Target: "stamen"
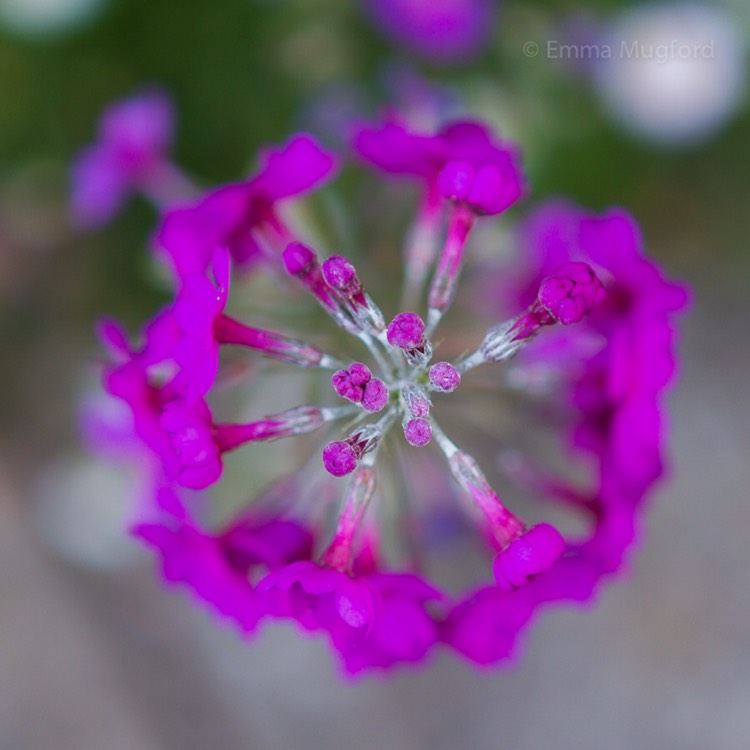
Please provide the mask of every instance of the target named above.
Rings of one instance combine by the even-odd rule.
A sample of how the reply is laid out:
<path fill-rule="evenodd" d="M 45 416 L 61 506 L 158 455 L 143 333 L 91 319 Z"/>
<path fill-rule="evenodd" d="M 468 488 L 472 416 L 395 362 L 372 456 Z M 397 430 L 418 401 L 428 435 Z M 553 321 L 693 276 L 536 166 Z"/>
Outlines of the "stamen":
<path fill-rule="evenodd" d="M 320 561 L 323 566 L 347 573 L 351 572 L 353 543 L 358 532 L 369 504 L 375 493 L 376 486 L 374 464 L 374 454 L 370 453 L 363 458 L 362 462 L 349 482 L 346 489 L 344 507 L 338 521 L 337 527 L 332 541 L 321 557 Z"/>
<path fill-rule="evenodd" d="M 377 334 L 383 330 L 385 326 L 383 314 L 364 289 L 356 273 L 354 266 L 343 256 L 332 256 L 322 263 L 323 277 L 330 288 L 335 290 L 337 296 L 354 319 L 362 328 Z"/>
<path fill-rule="evenodd" d="M 453 392 L 460 385 L 461 379 L 461 375 L 454 365 L 447 362 L 438 362 L 431 366 L 428 372 L 428 376 L 432 387 L 436 390 L 448 393 Z"/>
<path fill-rule="evenodd" d="M 442 202 L 440 194 L 433 188 L 428 188 L 421 205 L 415 221 L 410 231 L 404 251 L 404 263 L 405 279 L 404 290 L 401 303 L 402 308 L 414 307 L 418 304 L 424 282 L 437 254 L 438 245 L 442 214 Z"/>
<path fill-rule="evenodd" d="M 224 424 L 215 426 L 215 440 L 221 452 L 232 450 L 250 442 L 268 441 L 297 435 L 314 431 L 326 423 L 355 413 L 352 407 L 333 407 L 299 406 L 265 418 L 258 421 L 245 424 Z"/>
<path fill-rule="evenodd" d="M 425 324 L 417 314 L 412 312 L 405 312 L 397 315 L 388 326 L 386 335 L 388 343 L 392 346 L 403 350 L 408 362 L 413 365 L 418 365 L 427 362 L 431 356 L 431 345 L 425 337 Z"/>
<path fill-rule="evenodd" d="M 488 331 L 478 349 L 457 364 L 457 369 L 462 373 L 483 363 L 507 360 L 532 339 L 541 328 L 559 323 L 569 325 L 582 321 L 604 294 L 603 286 L 591 267 L 584 263 L 566 263 L 542 281 L 537 300 L 525 313 L 513 320 L 495 326 Z"/>
<path fill-rule="evenodd" d="M 374 424 L 365 425 L 357 429 L 342 441 L 333 441 L 324 448 L 322 456 L 325 469 L 334 476 L 339 477 L 345 476 L 353 471 L 364 454 L 374 451 L 396 415 L 395 409 L 391 408 Z"/>
<path fill-rule="evenodd" d="M 404 426 L 404 434 L 406 439 L 412 446 L 419 447 L 424 447 L 432 440 L 432 428 L 430 422 L 424 418 L 414 418 L 407 421 Z"/>
<path fill-rule="evenodd" d="M 311 345 L 297 339 L 273 332 L 248 326 L 224 314 L 215 319 L 214 334 L 218 342 L 222 344 L 245 346 L 259 351 L 267 356 L 282 360 L 301 367 L 319 367 L 325 369 L 335 369 L 341 367 L 343 363 L 334 357 L 323 352 Z"/>
<path fill-rule="evenodd" d="M 331 378 L 331 383 L 338 395 L 354 403 L 360 404 L 366 411 L 375 412 L 382 410 L 388 402 L 389 392 L 387 387 L 382 380 L 373 377 L 371 372 L 367 366 L 356 361 L 346 369 L 337 371 Z"/>
<path fill-rule="evenodd" d="M 429 305 L 427 335 L 431 336 L 440 320 L 453 301 L 467 239 L 476 219 L 476 214 L 469 208 L 462 204 L 457 204 L 451 213 L 445 245 L 432 282 L 428 301 Z"/>

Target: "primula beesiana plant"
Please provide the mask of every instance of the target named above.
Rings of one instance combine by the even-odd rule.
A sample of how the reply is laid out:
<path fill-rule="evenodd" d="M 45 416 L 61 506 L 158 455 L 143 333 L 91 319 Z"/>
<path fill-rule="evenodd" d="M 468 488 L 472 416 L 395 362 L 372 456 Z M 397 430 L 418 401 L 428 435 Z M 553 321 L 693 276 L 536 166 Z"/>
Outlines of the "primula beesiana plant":
<path fill-rule="evenodd" d="M 518 151 L 477 122 L 453 122 L 434 134 L 416 134 L 396 118 L 354 129 L 353 155 L 387 181 L 411 181 L 420 193 L 398 271 L 382 242 L 368 233 L 356 268 L 340 246 L 323 253 L 295 225 L 289 205 L 334 178 L 338 160 L 305 134 L 262 152 L 259 170 L 245 181 L 214 189 L 186 204 L 187 181 L 169 160 L 169 104 L 155 92 L 116 105 L 105 114 L 99 144 L 87 150 L 74 174 L 74 208 L 83 222 L 109 218 L 130 189 L 158 197 L 161 213 L 154 253 L 170 268 L 175 299 L 149 321 L 135 346 L 113 321 L 99 327 L 111 357 L 103 375 L 106 391 L 127 405 L 131 439 L 121 443 L 151 471 L 153 492 L 141 505 L 132 532 L 155 551 L 166 582 L 186 586 L 217 614 L 250 634 L 262 620 L 287 619 L 327 637 L 349 673 L 422 661 L 440 646 L 482 665 L 509 658 L 519 635 L 546 602 L 589 602 L 603 577 L 618 571 L 636 535 L 643 500 L 663 472 L 663 396 L 675 373 L 673 318 L 686 304 L 686 292 L 643 255 L 637 225 L 620 209 L 597 216 L 563 202 L 541 205 L 490 245 L 473 277 L 470 273 L 477 226 L 499 221 L 526 191 Z M 365 209 L 388 225 L 388 195 L 373 190 Z M 251 498 L 239 488 L 258 487 L 258 472 L 272 479 Z M 240 499 L 228 502 L 221 486 L 229 482 Z M 256 445 L 278 440 L 276 454 Z M 391 290 L 403 280 L 400 306 Z M 261 464 L 252 461 L 253 450 L 265 450 Z M 469 293 L 458 293 L 462 273 Z M 285 406 L 268 410 L 267 399 Z"/>

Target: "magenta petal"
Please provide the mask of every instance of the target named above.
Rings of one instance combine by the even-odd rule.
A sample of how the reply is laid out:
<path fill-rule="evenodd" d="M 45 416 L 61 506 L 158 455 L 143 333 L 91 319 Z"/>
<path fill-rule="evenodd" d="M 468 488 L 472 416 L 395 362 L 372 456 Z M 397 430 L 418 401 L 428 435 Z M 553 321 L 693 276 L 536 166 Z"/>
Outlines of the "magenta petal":
<path fill-rule="evenodd" d="M 207 193 L 202 200 L 191 206 L 173 210 L 167 213 L 158 234 L 158 244 L 168 252 L 180 277 L 190 273 L 204 273 L 211 262 L 217 246 L 227 248 L 236 263 L 242 267 L 258 262 L 263 254 L 253 234 L 268 218 L 276 202 L 299 195 L 320 185 L 334 173 L 336 165 L 334 157 L 325 151 L 308 135 L 294 137 L 281 147 L 268 150 L 262 159 L 262 166 L 258 173 L 245 182 L 224 186 Z M 218 286 L 224 285 L 217 276 Z"/>
<path fill-rule="evenodd" d="M 281 147 L 267 150 L 261 156 L 262 168 L 252 182 L 253 192 L 262 195 L 270 202 L 294 196 L 313 188 L 334 175 L 338 165 L 334 156 L 322 148 L 311 135 L 301 134 L 293 137 Z"/>
<path fill-rule="evenodd" d="M 255 593 L 245 575 L 233 570 L 223 553 L 221 545 L 214 537 L 205 534 L 187 524 L 174 528 L 153 524 L 142 524 L 133 529 L 134 534 L 156 549 L 161 558 L 164 579 L 170 584 L 185 584 L 200 601 L 204 602 L 221 615 L 235 622 L 243 632 L 249 633 L 256 627 L 259 621 L 269 610 L 271 599 Z"/>
<path fill-rule="evenodd" d="M 450 160 L 443 168 L 440 172 L 438 178 L 438 189 L 441 195 L 447 198 L 462 200 L 466 200 L 468 197 L 475 179 L 475 170 L 470 162 L 463 160 Z"/>
<path fill-rule="evenodd" d="M 336 608 L 343 621 L 352 628 L 363 628 L 373 621 L 375 605 L 373 595 L 369 587 L 354 580 L 350 580 L 339 586 L 336 595 Z"/>
<path fill-rule="evenodd" d="M 533 614 L 534 602 L 520 592 L 506 592 L 486 587 L 467 598 L 453 609 L 441 626 L 440 633 L 443 641 L 476 663 L 484 665 L 511 657 L 520 633 L 530 620 Z"/>

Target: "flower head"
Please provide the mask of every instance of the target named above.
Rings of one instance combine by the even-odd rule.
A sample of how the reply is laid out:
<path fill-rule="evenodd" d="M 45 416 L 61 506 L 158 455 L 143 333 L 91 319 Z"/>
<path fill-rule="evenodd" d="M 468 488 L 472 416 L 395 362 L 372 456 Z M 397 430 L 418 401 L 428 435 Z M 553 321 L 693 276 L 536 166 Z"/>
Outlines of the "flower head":
<path fill-rule="evenodd" d="M 491 319 L 479 319 L 480 285 L 467 307 L 456 293 L 476 222 L 492 221 L 519 197 L 521 180 L 514 149 L 499 145 L 481 124 L 457 123 L 432 136 L 416 136 L 392 123 L 360 131 L 356 147 L 386 173 L 416 175 L 428 198 L 431 227 L 445 226 L 441 242 L 429 251 L 405 247 L 404 281 L 414 305 L 397 305 L 387 285 L 370 295 L 370 276 L 341 254 L 322 257 L 277 218 L 274 203 L 324 179 L 332 163 L 304 136 L 269 154 L 261 174 L 243 185 L 222 189 L 192 210 L 189 222 L 167 217 L 162 235 L 180 225 L 179 243 L 170 247 L 180 270 L 175 302 L 148 325 L 142 349 L 134 349 L 114 323 L 102 327 L 114 360 L 104 376 L 109 391 L 130 405 L 137 433 L 161 464 L 164 492 L 179 499 L 178 487 L 207 490 L 221 480 L 225 453 L 278 439 L 285 467 L 298 459 L 287 438 L 321 432 L 317 447 L 299 452 L 315 458 L 277 480 L 284 491 L 264 493 L 225 528 L 213 531 L 197 524 L 187 512 L 162 509 L 136 528 L 136 533 L 159 552 L 167 580 L 184 582 L 202 599 L 249 632 L 264 616 L 283 617 L 328 638 L 349 673 L 420 661 L 441 644 L 482 665 L 510 657 L 519 634 L 546 602 L 589 600 L 603 575 L 616 571 L 637 534 L 639 505 L 662 469 L 661 398 L 674 372 L 673 317 L 685 303 L 685 294 L 642 255 L 633 221 L 620 211 L 596 218 L 569 206 L 543 208 L 524 224 L 522 254 L 512 269 L 484 269 L 482 284 L 492 277 Z M 258 328 L 229 313 L 241 276 L 229 277 L 255 253 L 238 252 L 240 239 L 279 247 L 266 261 L 276 264 L 278 291 L 274 310 L 288 321 L 293 305 L 309 305 L 296 319 L 316 336 L 326 327 L 338 333 L 335 356 L 301 338 Z M 216 388 L 227 347 L 270 358 L 242 392 L 243 411 L 266 408 L 263 381 L 289 363 L 307 373 L 311 387 L 288 388 L 279 377 L 273 400 L 314 393 L 326 403 L 295 405 L 249 421 L 220 420 L 232 401 Z M 454 539 L 466 532 L 484 550 L 483 585 L 450 594 L 424 576 L 446 535 L 427 532 L 442 524 Z M 556 504 L 578 519 L 581 537 L 544 521 L 530 525 L 528 504 L 537 498 Z M 213 222 L 204 208 L 242 194 L 242 210 Z M 558 453 L 554 464 L 570 467 L 564 475 L 547 468 L 547 453 L 535 436 L 543 431 Z M 458 337 L 448 327 L 453 315 L 464 321 Z M 375 299 L 392 307 L 386 319 Z"/>

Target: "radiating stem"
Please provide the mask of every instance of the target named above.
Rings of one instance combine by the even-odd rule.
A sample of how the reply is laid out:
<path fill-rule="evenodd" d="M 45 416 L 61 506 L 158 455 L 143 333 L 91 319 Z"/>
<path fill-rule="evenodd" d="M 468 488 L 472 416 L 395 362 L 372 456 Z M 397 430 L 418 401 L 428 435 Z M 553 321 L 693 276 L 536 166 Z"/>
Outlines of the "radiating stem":
<path fill-rule="evenodd" d="M 451 213 L 445 244 L 431 286 L 428 303 L 428 311 L 426 335 L 429 339 L 452 302 L 461 268 L 461 263 L 469 234 L 476 220 L 476 214 L 468 206 L 459 203 L 454 206 Z"/>
<path fill-rule="evenodd" d="M 339 518 L 333 540 L 321 557 L 321 564 L 342 572 L 350 572 L 353 558 L 353 546 L 355 538 L 361 526 L 368 507 L 375 493 L 376 485 L 374 462 L 374 452 L 364 456 L 360 464 L 346 486 L 344 506 Z"/>
<path fill-rule="evenodd" d="M 437 190 L 429 188 L 424 196 L 404 249 L 404 283 L 400 307 L 402 309 L 417 309 L 425 280 L 437 254 L 443 201 Z"/>
<path fill-rule="evenodd" d="M 215 426 L 215 441 L 221 452 L 232 450 L 250 442 L 261 442 L 299 435 L 316 430 L 325 423 L 351 415 L 357 411 L 356 407 L 349 406 L 333 407 L 299 406 L 254 422 L 243 424 L 223 424 Z"/>
<path fill-rule="evenodd" d="M 226 315 L 221 314 L 217 319 L 215 323 L 214 333 L 219 343 L 245 346 L 261 352 L 267 356 L 286 361 L 301 367 L 316 367 L 335 370 L 344 366 L 341 361 L 302 341 L 277 333 L 248 326 Z"/>

